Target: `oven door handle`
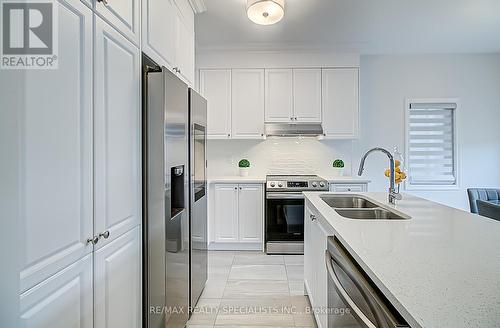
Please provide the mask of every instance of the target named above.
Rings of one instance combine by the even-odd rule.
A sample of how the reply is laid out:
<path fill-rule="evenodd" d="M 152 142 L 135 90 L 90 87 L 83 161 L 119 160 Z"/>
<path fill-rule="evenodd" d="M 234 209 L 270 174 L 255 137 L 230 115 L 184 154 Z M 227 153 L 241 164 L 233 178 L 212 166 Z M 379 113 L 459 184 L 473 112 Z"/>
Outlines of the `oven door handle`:
<path fill-rule="evenodd" d="M 303 196 L 302 192 L 285 192 L 281 193 L 277 192 L 267 192 L 266 195 L 266 199 L 304 199 L 304 194 Z"/>

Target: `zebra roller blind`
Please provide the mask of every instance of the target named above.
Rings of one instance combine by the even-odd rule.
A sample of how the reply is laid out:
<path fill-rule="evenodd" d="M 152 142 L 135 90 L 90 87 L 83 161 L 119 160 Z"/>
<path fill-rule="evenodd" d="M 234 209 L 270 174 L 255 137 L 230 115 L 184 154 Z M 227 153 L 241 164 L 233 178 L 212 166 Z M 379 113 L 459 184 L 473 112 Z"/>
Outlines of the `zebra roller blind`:
<path fill-rule="evenodd" d="M 453 186 L 457 184 L 457 173 L 454 124 L 455 124 L 455 115 L 456 103 L 410 103 L 409 109 L 408 146 L 408 161 L 409 183 L 412 186 Z"/>

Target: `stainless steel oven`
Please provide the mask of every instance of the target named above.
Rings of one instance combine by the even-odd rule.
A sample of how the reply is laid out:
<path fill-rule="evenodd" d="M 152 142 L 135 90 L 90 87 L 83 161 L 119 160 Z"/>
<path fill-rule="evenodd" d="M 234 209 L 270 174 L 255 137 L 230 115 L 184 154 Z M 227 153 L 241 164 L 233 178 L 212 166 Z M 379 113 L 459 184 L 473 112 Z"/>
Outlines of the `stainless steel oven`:
<path fill-rule="evenodd" d="M 410 327 L 408 324 L 355 261 L 336 237 L 329 237 L 328 242 L 328 250 L 326 250 L 325 259 L 328 275 L 328 328 L 352 328 L 356 327 L 371 328 L 397 328 Z"/>
<path fill-rule="evenodd" d="M 266 253 L 271 254 L 303 254 L 304 230 L 304 200 L 303 191 L 328 190 L 328 182 L 316 176 L 275 176 L 267 176 L 266 186 L 265 213 L 265 229 Z"/>

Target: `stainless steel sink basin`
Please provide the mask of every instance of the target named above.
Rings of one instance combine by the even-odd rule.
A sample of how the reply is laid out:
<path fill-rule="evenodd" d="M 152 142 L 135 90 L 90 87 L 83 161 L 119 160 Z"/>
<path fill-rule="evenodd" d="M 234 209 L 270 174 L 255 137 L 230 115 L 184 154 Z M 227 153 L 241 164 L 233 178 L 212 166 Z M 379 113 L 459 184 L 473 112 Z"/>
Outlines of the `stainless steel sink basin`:
<path fill-rule="evenodd" d="M 378 207 L 380 208 L 364 209 L 334 209 L 338 214 L 342 216 L 350 219 L 373 220 L 405 220 L 410 218 L 408 217 L 400 215 L 386 209 Z"/>
<path fill-rule="evenodd" d="M 406 215 L 398 213 L 375 203 L 362 196 L 356 195 L 329 194 L 320 196 L 322 200 L 336 211 L 340 215 L 346 218 L 364 220 L 406 220 L 411 218 Z"/>
<path fill-rule="evenodd" d="M 367 200 L 367 199 L 356 196 L 343 196 L 329 195 L 325 195 L 320 198 L 331 207 L 336 208 L 375 208 L 379 206 L 377 205 Z"/>

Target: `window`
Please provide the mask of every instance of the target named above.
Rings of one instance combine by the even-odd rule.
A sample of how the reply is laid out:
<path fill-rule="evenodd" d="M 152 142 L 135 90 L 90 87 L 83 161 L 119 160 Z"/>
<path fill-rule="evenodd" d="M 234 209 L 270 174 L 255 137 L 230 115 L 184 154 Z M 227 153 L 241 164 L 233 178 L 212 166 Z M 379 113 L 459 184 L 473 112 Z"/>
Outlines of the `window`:
<path fill-rule="evenodd" d="M 456 188 L 458 184 L 457 171 L 457 157 L 455 123 L 455 113 L 457 106 L 457 102 L 408 101 L 407 126 L 407 148 L 406 146 L 408 178 L 406 188 L 410 190 L 439 189 L 445 189 Z"/>

